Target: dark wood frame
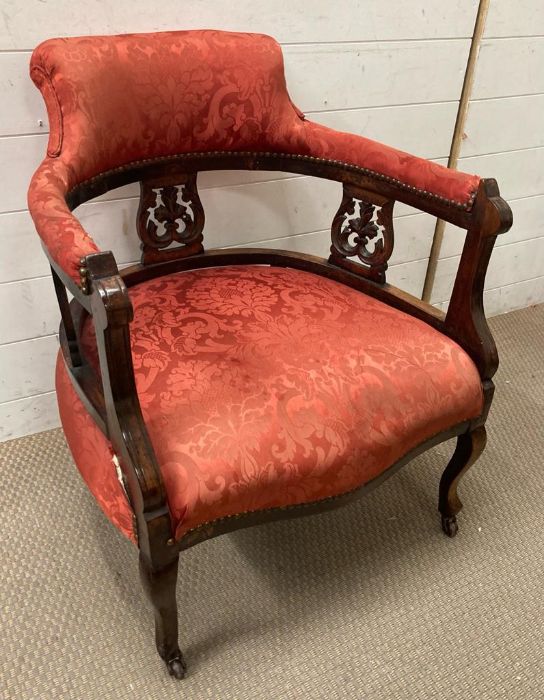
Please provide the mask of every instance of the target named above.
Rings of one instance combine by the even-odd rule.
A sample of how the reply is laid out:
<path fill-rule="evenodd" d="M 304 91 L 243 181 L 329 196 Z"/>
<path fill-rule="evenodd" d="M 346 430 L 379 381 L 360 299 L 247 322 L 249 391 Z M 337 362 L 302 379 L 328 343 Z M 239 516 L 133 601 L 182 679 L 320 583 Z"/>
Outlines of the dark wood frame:
<path fill-rule="evenodd" d="M 177 640 L 177 614 L 175 590 L 179 552 L 203 540 L 254 524 L 315 513 L 340 506 L 375 487 L 418 454 L 447 439 L 457 436 L 457 447 L 442 477 L 439 489 L 439 507 L 444 531 L 451 537 L 457 533 L 456 516 L 462 506 L 456 491 L 459 480 L 485 447 L 485 423 L 494 392 L 492 377 L 499 363 L 496 350 L 483 310 L 484 278 L 496 236 L 509 229 L 513 220 L 508 206 L 500 197 L 495 180 L 482 180 L 472 202 L 462 205 L 369 171 L 339 162 L 286 154 L 217 152 L 185 155 L 135 163 L 110 171 L 76 187 L 66 196 L 70 209 L 111 189 L 134 181 L 142 182 L 142 200 L 148 202 L 150 188 L 187 183 L 196 199 L 196 172 L 220 169 L 279 170 L 338 180 L 344 186 L 344 199 L 333 224 L 333 245 L 328 259 L 270 249 L 227 249 L 204 252 L 201 234 L 205 219 L 198 200 L 187 245 L 171 249 L 164 246 L 151 250 L 154 240 L 144 233 L 142 263 L 120 272 L 111 251 L 92 254 L 81 261 L 81 282 L 79 286 L 49 257 L 62 317 L 60 332 L 61 347 L 76 392 L 118 455 L 137 526 L 142 581 L 154 608 L 157 649 L 172 675 L 181 679 L 186 671 Z M 456 341 L 472 357 L 480 374 L 485 400 L 480 417 L 451 427 L 418 446 L 376 479 L 351 492 L 309 504 L 239 514 L 209 522 L 186 533 L 178 542 L 174 540 L 164 484 L 142 415 L 135 384 L 130 345 L 130 324 L 133 314 L 128 287 L 173 272 L 223 265 L 256 263 L 297 268 L 330 278 L 374 297 L 421 320 Z M 447 314 L 385 282 L 386 259 L 392 250 L 392 204 L 398 200 L 466 229 L 467 234 Z M 377 265 L 361 266 L 349 260 L 351 248 L 334 243 L 342 226 L 342 217 L 356 196 L 369 208 L 366 220 L 357 222 L 356 253 L 378 230 L 367 226 L 373 204 L 386 212 L 382 221 L 385 241 L 376 255 Z M 80 327 L 89 313 L 94 319 L 101 373 L 98 378 L 79 348 Z M 68 304 L 66 288 L 75 298 Z"/>

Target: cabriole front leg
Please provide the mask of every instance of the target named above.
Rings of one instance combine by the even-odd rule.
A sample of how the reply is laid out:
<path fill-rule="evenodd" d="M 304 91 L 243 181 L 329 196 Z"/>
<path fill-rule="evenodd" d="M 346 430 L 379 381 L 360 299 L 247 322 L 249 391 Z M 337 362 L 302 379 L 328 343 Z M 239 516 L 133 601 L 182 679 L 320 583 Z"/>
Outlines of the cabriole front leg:
<path fill-rule="evenodd" d="M 457 514 L 463 507 L 457 493 L 458 484 L 462 477 L 483 452 L 486 442 L 486 431 L 483 425 L 471 431 L 463 434 L 458 437 L 455 451 L 441 478 L 439 489 L 439 509 L 444 533 L 450 537 L 454 537 L 458 533 Z"/>
<path fill-rule="evenodd" d="M 166 664 L 169 674 L 180 680 L 185 676 L 186 666 L 181 652 L 178 645 L 178 616 L 176 598 L 176 587 L 178 568 L 178 555 L 166 565 L 159 568 L 152 565 L 144 554 L 140 551 L 140 572 L 142 583 L 147 595 L 153 606 L 155 621 L 155 635 L 157 651 Z"/>

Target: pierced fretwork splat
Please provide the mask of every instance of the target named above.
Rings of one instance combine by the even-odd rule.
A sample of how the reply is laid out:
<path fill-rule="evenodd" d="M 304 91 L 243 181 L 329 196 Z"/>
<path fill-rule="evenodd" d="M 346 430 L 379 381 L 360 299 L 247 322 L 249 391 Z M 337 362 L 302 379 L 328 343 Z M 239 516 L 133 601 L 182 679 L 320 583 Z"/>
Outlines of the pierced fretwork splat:
<path fill-rule="evenodd" d="M 393 250 L 394 238 L 392 215 L 394 202 L 352 186 L 344 185 L 342 202 L 333 220 L 331 231 L 332 243 L 330 261 L 344 266 L 380 283 L 384 283 L 387 264 Z M 348 263 L 345 258 L 357 257 L 363 266 Z M 373 201 L 368 201 L 372 197 Z"/>
<path fill-rule="evenodd" d="M 147 264 L 174 258 L 182 258 L 204 251 L 202 246 L 204 221 L 204 211 L 198 193 L 196 183 L 196 174 L 189 174 L 155 180 L 142 181 L 140 200 L 137 222 L 138 233 L 142 243 L 142 263 Z"/>

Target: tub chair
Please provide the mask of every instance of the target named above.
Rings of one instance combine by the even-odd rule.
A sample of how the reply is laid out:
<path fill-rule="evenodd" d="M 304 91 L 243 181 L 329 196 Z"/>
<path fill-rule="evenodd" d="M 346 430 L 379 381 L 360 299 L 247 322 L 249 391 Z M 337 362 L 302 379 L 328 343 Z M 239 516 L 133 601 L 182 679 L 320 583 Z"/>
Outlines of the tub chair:
<path fill-rule="evenodd" d="M 179 648 L 176 585 L 179 553 L 206 539 L 250 525 L 330 510 L 366 493 L 420 453 L 455 436 L 458 443 L 437 489 L 443 532 L 457 534 L 458 481 L 484 449 L 497 355 L 482 307 L 484 277 L 496 236 L 511 227 L 511 213 L 493 180 L 457 172 L 359 136 L 336 131 L 308 120 L 289 98 L 280 46 L 269 36 L 208 30 L 54 39 L 42 43 L 32 54 L 30 74 L 46 102 L 50 128 L 47 153 L 29 185 L 29 208 L 49 262 L 62 317 L 55 384 L 63 430 L 79 471 L 107 518 L 138 547 L 142 583 L 154 610 L 157 649 L 171 675 L 182 679 L 186 667 Z M 205 215 L 197 189 L 197 173 L 212 170 L 280 171 L 341 182 L 342 196 L 332 221 L 329 259 L 268 248 L 205 249 Z M 416 208 L 464 229 L 465 241 L 447 314 L 385 282 L 394 242 L 393 208 L 396 201 Z M 112 252 L 100 250 L 71 211 L 111 189 L 139 181 L 141 202 L 134 226 L 141 241 L 141 263 L 120 271 Z"/>

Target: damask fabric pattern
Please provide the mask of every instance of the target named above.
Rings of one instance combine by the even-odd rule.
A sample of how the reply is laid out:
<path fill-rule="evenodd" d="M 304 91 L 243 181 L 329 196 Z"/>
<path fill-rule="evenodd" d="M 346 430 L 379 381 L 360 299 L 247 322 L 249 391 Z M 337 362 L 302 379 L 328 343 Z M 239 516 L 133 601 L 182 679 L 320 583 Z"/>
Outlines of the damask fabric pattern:
<path fill-rule="evenodd" d="M 130 333 L 137 388 L 144 417 L 165 483 L 177 538 L 204 522 L 237 513 L 314 501 L 351 490 L 374 478 L 418 444 L 442 430 L 480 414 L 483 402 L 480 380 L 474 364 L 459 346 L 426 324 L 342 284 L 306 272 L 266 266 L 234 266 L 173 274 L 130 289 L 135 314 Z M 65 379 L 64 363 L 60 363 L 57 387 L 65 432 L 77 464 L 104 509 L 114 508 L 114 523 L 129 523 L 120 488 L 112 479 L 111 447 L 96 429 Z M 82 344 L 92 366 L 99 367 L 92 323 L 85 323 Z M 103 454 L 105 463 L 94 472 L 87 467 Z M 115 488 L 116 497 L 101 491 Z"/>
<path fill-rule="evenodd" d="M 67 208 L 63 198 L 72 187 L 100 173 L 135 161 L 186 153 L 220 151 L 251 151 L 293 154 L 336 160 L 367 169 L 469 207 L 480 178 L 460 173 L 359 136 L 338 132 L 310 121 L 292 104 L 286 86 L 281 48 L 272 38 L 263 35 L 204 30 L 194 31 L 55 39 L 44 42 L 33 52 L 30 75 L 43 94 L 49 114 L 50 132 L 48 155 L 33 178 L 29 192 L 29 207 L 37 229 L 55 260 L 77 283 L 80 257 L 98 251 L 94 243 Z"/>
<path fill-rule="evenodd" d="M 136 543 L 136 533 L 134 525 L 134 515 L 126 494 L 119 480 L 114 461 L 114 452 L 109 442 L 89 415 L 84 405 L 76 394 L 68 374 L 61 351 L 59 349 L 56 367 L 56 389 L 61 421 L 66 438 L 82 477 L 103 511 L 113 524 L 126 536 Z"/>

